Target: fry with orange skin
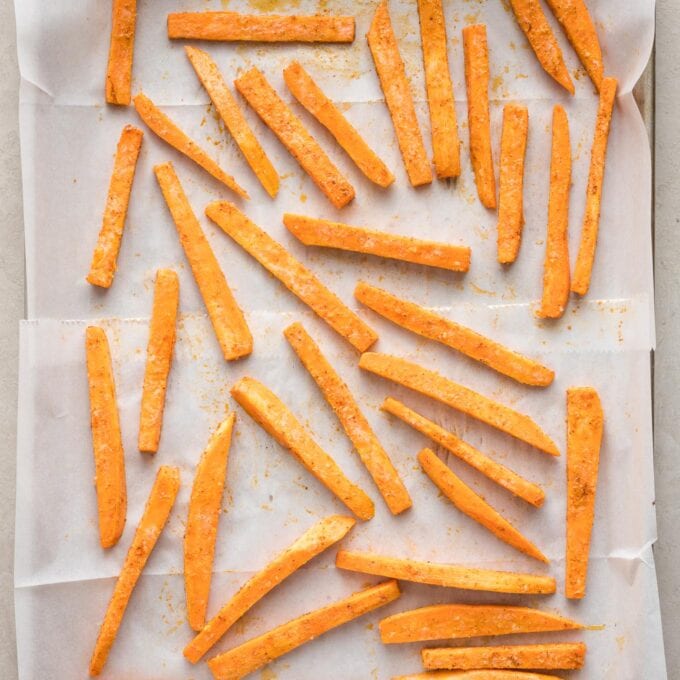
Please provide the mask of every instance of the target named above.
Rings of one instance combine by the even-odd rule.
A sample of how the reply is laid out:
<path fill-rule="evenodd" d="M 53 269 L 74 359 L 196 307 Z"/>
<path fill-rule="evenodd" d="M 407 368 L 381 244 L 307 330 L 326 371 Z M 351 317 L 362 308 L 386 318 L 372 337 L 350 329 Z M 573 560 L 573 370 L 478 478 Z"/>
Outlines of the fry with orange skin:
<path fill-rule="evenodd" d="M 130 125 L 125 125 L 119 139 L 100 232 L 93 255 L 89 273 L 86 278 L 89 283 L 105 288 L 111 287 L 117 266 L 117 260 L 126 219 L 130 195 L 143 135 L 142 131 Z"/>
<path fill-rule="evenodd" d="M 349 596 L 332 604 L 311 612 L 277 627 L 208 661 L 208 666 L 216 680 L 237 680 L 330 630 L 389 603 L 397 599 L 400 595 L 398 584 L 394 581 L 387 581 Z"/>
<path fill-rule="evenodd" d="M 335 105 L 323 92 L 301 65 L 296 61 L 285 68 L 283 72 L 285 82 L 291 92 L 301 105 L 326 128 L 365 176 L 374 183 L 384 188 L 393 183 L 394 177 L 392 173 Z"/>
<path fill-rule="evenodd" d="M 342 539 L 356 523 L 354 519 L 337 514 L 320 520 L 246 583 L 220 610 L 216 616 L 207 623 L 199 633 L 184 649 L 184 656 L 192 663 L 197 663 L 200 659 L 231 627 L 238 620 L 261 599 L 289 576 L 322 552 Z"/>
<path fill-rule="evenodd" d="M 136 0 L 113 0 L 112 7 L 112 16 L 111 39 L 106 76 L 105 89 L 106 102 L 110 104 L 128 106 L 131 100 L 131 83 L 135 35 L 136 11 Z"/>
<path fill-rule="evenodd" d="M 415 187 L 431 183 L 433 178 L 422 137 L 409 84 L 389 15 L 387 0 L 383 0 L 378 6 L 367 35 L 368 43 L 388 109 L 392 120 L 401 154 L 411 185 Z"/>
<path fill-rule="evenodd" d="M 88 673 L 94 677 L 102 672 L 115 639 L 129 601 L 136 584 L 152 551 L 167 521 L 179 489 L 180 482 L 179 469 L 175 467 L 160 466 L 144 510 L 121 570 L 103 620 L 91 659 Z"/>
<path fill-rule="evenodd" d="M 467 671 L 450 671 L 428 672 L 402 676 L 393 676 L 391 680 L 561 680 L 557 676 L 538 673 L 510 670 L 471 670 Z"/>
<path fill-rule="evenodd" d="M 97 499 L 100 541 L 103 548 L 109 548 L 115 545 L 122 534 L 126 522 L 127 497 L 124 452 L 122 443 L 115 387 L 108 341 L 103 329 L 96 326 L 89 326 L 86 330 L 85 341 L 93 451 L 95 464 L 95 483 Z"/>

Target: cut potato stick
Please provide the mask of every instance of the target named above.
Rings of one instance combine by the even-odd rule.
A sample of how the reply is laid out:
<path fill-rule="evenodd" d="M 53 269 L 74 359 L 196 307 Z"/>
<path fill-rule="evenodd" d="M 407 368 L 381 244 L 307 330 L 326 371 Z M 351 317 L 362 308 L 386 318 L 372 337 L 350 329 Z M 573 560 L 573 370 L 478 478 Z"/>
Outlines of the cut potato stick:
<path fill-rule="evenodd" d="M 567 389 L 567 533 L 565 590 L 567 598 L 578 599 L 585 597 L 591 533 L 593 524 L 601 443 L 603 434 L 604 418 L 602 407 L 597 391 L 591 387 Z"/>
<path fill-rule="evenodd" d="M 201 631 L 184 649 L 184 655 L 191 663 L 197 663 L 200 659 L 231 627 L 238 620 L 261 599 L 289 576 L 325 550 L 342 539 L 356 523 L 354 519 L 338 515 L 333 515 L 319 521 L 282 552 L 263 569 L 255 575 L 223 606 L 215 617 L 209 621 Z"/>
<path fill-rule="evenodd" d="M 193 161 L 220 182 L 243 198 L 249 198 L 247 192 L 208 155 L 195 141 L 190 138 L 147 97 L 140 92 L 134 98 L 134 106 L 140 117 L 151 130 L 162 140 Z"/>
<path fill-rule="evenodd" d="M 375 312 L 404 328 L 421 336 L 440 343 L 460 352 L 521 383 L 536 386 L 547 386 L 553 381 L 554 372 L 534 360 L 515 352 L 492 340 L 468 328 L 417 305 L 397 297 L 382 289 L 360 281 L 354 291 L 355 298 Z"/>
<path fill-rule="evenodd" d="M 574 293 L 585 295 L 589 288 L 599 228 L 602 192 L 604 179 L 606 154 L 611 120 L 616 96 L 617 84 L 617 79 L 608 77 L 603 79 L 600 91 L 600 97 L 593 143 L 591 151 L 591 160 L 586 195 L 586 206 L 583 220 L 580 245 L 575 266 L 571 289 Z"/>
<path fill-rule="evenodd" d="M 340 111 L 324 93 L 300 64 L 296 61 L 285 68 L 283 72 L 285 82 L 291 92 L 302 106 L 322 124 L 328 130 L 365 176 L 374 183 L 384 188 L 393 183 L 395 177 Z"/>
<path fill-rule="evenodd" d="M 227 361 L 235 360 L 252 353 L 253 339 L 242 312 L 233 296 L 218 262 L 195 216 L 171 163 L 166 163 L 154 167 L 155 174 L 177 229 L 178 235 L 209 315 L 224 356 Z"/>
<path fill-rule="evenodd" d="M 459 272 L 467 272 L 470 265 L 470 248 L 387 233 L 327 220 L 286 213 L 283 218 L 284 225 L 305 245 L 334 248 L 354 252 L 364 253 L 397 260 Z"/>
<path fill-rule="evenodd" d="M 471 670 L 467 671 L 450 671 L 428 672 L 402 676 L 393 676 L 391 680 L 560 680 L 559 676 L 529 672 L 510 670 Z"/>
<path fill-rule="evenodd" d="M 201 83 L 207 92 L 223 122 L 263 187 L 272 198 L 277 195 L 279 187 L 279 176 L 253 132 L 234 99 L 216 64 L 206 52 L 194 47 L 186 46 L 185 51 Z"/>
<path fill-rule="evenodd" d="M 388 581 L 356 593 L 325 607 L 316 610 L 275 628 L 208 661 L 208 666 L 216 680 L 237 680 L 332 629 L 344 624 L 397 599 L 400 595 L 398 584 L 394 581 Z"/>
<path fill-rule="evenodd" d="M 125 125 L 119 139 L 103 217 L 102 225 L 92 259 L 89 272 L 86 278 L 89 283 L 106 288 L 111 286 L 117 266 L 117 261 L 128 209 L 130 195 L 143 135 L 142 131 L 130 125 Z"/>
<path fill-rule="evenodd" d="M 513 436 L 551 455 L 559 456 L 559 451 L 554 443 L 532 419 L 455 382 L 448 379 L 433 371 L 401 358 L 385 354 L 366 352 L 360 358 L 359 367 L 434 399 Z"/>
<path fill-rule="evenodd" d="M 349 481 L 337 464 L 314 440 L 293 414 L 277 396 L 261 383 L 251 378 L 244 377 L 231 388 L 231 395 L 253 419 L 283 447 L 293 454 L 300 463 L 323 484 L 359 518 L 363 520 L 371 519 L 374 514 L 374 505 L 370 498 L 357 486 Z"/>
<path fill-rule="evenodd" d="M 103 548 L 109 548 L 115 545 L 122 534 L 126 522 L 127 499 L 125 464 L 110 352 L 107 337 L 103 329 L 96 326 L 89 326 L 86 330 L 85 344 L 90 407 L 93 452 L 95 465 L 95 483 L 97 499 L 100 541 Z"/>
<path fill-rule="evenodd" d="M 212 435 L 197 467 L 191 493 L 184 539 L 184 573 L 188 623 L 195 630 L 200 630 L 204 625 L 210 591 L 215 546 L 223 493 L 225 485 L 227 465 L 235 417 L 231 412 Z"/>
<path fill-rule="evenodd" d="M 110 104 L 128 106 L 131 100 L 131 84 L 135 35 L 136 13 L 136 0 L 113 0 L 112 7 L 112 21 L 110 46 L 106 76 L 105 89 L 106 102 Z"/>
<path fill-rule="evenodd" d="M 225 202 L 215 202 L 207 206 L 205 214 L 236 242 L 332 328 L 343 337 L 361 353 L 377 341 L 377 334 L 351 310 L 308 269 L 291 255 L 287 250 L 257 226 L 232 204 Z"/>
<path fill-rule="evenodd" d="M 234 81 L 237 89 L 263 121 L 272 131 L 333 205 L 338 209 L 347 205 L 355 196 L 354 188 L 333 163 L 318 143 L 311 135 L 300 120 L 274 90 L 261 72 L 256 68 L 252 68 Z"/>
<path fill-rule="evenodd" d="M 378 6 L 367 35 L 368 43 L 392 121 L 402 157 L 410 182 L 414 187 L 432 183 L 432 173 L 424 145 L 407 76 L 390 19 L 387 0 L 383 0 Z"/>
<path fill-rule="evenodd" d="M 179 468 L 160 466 L 144 510 L 121 570 L 103 620 L 91 659 L 88 673 L 93 676 L 99 675 L 104 667 L 120 626 L 131 595 L 149 557 L 167 521 L 180 486 Z"/>

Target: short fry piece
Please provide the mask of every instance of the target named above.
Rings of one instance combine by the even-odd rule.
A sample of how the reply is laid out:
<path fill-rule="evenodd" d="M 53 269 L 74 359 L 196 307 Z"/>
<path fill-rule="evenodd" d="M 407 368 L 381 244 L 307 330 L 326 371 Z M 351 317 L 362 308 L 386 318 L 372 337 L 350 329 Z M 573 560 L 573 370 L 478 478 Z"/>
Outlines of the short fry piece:
<path fill-rule="evenodd" d="M 112 17 L 111 38 L 106 77 L 105 89 L 106 101 L 110 104 L 128 106 L 131 100 L 131 83 L 135 35 L 136 13 L 136 0 L 113 0 L 112 7 Z"/>
<path fill-rule="evenodd" d="M 364 351 L 376 342 L 378 335 L 369 327 L 333 293 L 308 269 L 291 255 L 287 250 L 257 226 L 232 204 L 225 202 L 213 202 L 206 207 L 206 215 L 211 219 L 226 233 L 331 327 L 359 351 Z"/>
<path fill-rule="evenodd" d="M 95 467 L 95 482 L 97 497 L 100 541 L 103 548 L 109 548 L 115 545 L 122 534 L 126 522 L 127 499 L 124 452 L 122 443 L 114 379 L 108 340 L 103 329 L 96 326 L 89 326 L 86 330 L 86 357 L 89 392 L 92 439 Z"/>
<path fill-rule="evenodd" d="M 334 206 L 340 208 L 348 204 L 355 196 L 354 188 L 333 163 L 318 143 L 311 135 L 300 120 L 280 97 L 257 68 L 252 68 L 234 81 L 237 89 L 255 111 L 276 136 Z"/>
<path fill-rule="evenodd" d="M 536 673 L 511 670 L 471 670 L 467 671 L 445 671 L 421 673 L 404 676 L 393 676 L 392 680 L 561 680 L 556 676 Z"/>
<path fill-rule="evenodd" d="M 424 145 L 408 80 L 390 19 L 387 0 L 383 0 L 377 8 L 367 36 L 368 43 L 393 124 L 402 157 L 410 182 L 414 187 L 432 183 L 432 173 Z"/>
<path fill-rule="evenodd" d="M 397 599 L 400 595 L 398 584 L 394 581 L 388 581 L 358 592 L 348 597 L 279 626 L 237 647 L 209 660 L 208 665 L 216 680 L 238 680 L 275 659 L 330 630 L 389 603 Z"/>
<path fill-rule="evenodd" d="M 103 669 L 123 618 L 128 603 L 136 584 L 153 549 L 167 521 L 180 486 L 179 468 L 160 466 L 144 510 L 127 554 L 102 623 L 90 663 L 89 672 L 91 676 L 99 675 Z"/>
<path fill-rule="evenodd" d="M 230 627 L 261 599 L 289 576 L 322 552 L 342 539 L 356 523 L 354 519 L 338 515 L 334 515 L 321 520 L 309 529 L 252 578 L 223 606 L 215 617 L 209 621 L 201 631 L 184 649 L 184 655 L 190 662 L 195 663 L 228 631 Z"/>
<path fill-rule="evenodd" d="M 94 252 L 87 280 L 91 284 L 106 288 L 111 286 L 117 266 L 117 260 L 126 219 L 130 195 L 143 135 L 142 131 L 130 125 L 125 125 L 119 139 L 103 217 L 102 225 Z"/>

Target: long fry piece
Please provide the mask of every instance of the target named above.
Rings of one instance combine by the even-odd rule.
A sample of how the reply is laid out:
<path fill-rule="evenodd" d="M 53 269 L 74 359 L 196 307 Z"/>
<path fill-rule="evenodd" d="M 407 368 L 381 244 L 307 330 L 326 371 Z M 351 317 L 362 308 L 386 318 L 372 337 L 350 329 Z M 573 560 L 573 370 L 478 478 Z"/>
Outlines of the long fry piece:
<path fill-rule="evenodd" d="M 391 680 L 560 680 L 559 676 L 529 672 L 510 670 L 470 670 L 466 671 L 441 671 L 420 673 L 402 676 L 393 676 Z"/>
<path fill-rule="evenodd" d="M 110 104 L 128 106 L 131 100 L 131 84 L 135 35 L 136 13 L 136 0 L 113 0 L 112 7 L 112 16 L 111 39 L 106 76 L 105 89 L 106 102 Z"/>
<path fill-rule="evenodd" d="M 91 676 L 99 675 L 103 669 L 123 618 L 131 595 L 149 557 L 167 521 L 179 489 L 180 482 L 179 469 L 174 467 L 160 466 L 144 510 L 124 562 L 104 617 L 90 662 L 89 671 Z"/>
<path fill-rule="evenodd" d="M 396 581 L 389 581 L 356 593 L 325 607 L 311 612 L 277 627 L 235 648 L 208 661 L 208 666 L 216 680 L 237 680 L 330 630 L 355 619 L 395 600 L 401 595 Z"/>
<path fill-rule="evenodd" d="M 200 659 L 231 627 L 238 620 L 261 599 L 289 576 L 322 552 L 342 539 L 356 523 L 354 519 L 338 515 L 333 515 L 319 521 L 303 534 L 292 544 L 255 575 L 223 606 L 215 617 L 209 621 L 201 631 L 184 649 L 184 655 L 191 663 L 197 663 Z"/>
<path fill-rule="evenodd" d="M 378 335 L 369 327 L 333 293 L 308 269 L 291 255 L 287 250 L 256 225 L 232 204 L 225 202 L 217 202 L 207 205 L 206 215 L 211 219 L 237 243 L 330 326 L 360 352 L 365 350 L 375 343 Z"/>
<path fill-rule="evenodd" d="M 408 80 L 390 19 L 387 0 L 383 0 L 378 6 L 367 35 L 369 47 L 392 120 L 401 154 L 410 182 L 414 187 L 432 183 L 432 173 L 424 145 Z"/>

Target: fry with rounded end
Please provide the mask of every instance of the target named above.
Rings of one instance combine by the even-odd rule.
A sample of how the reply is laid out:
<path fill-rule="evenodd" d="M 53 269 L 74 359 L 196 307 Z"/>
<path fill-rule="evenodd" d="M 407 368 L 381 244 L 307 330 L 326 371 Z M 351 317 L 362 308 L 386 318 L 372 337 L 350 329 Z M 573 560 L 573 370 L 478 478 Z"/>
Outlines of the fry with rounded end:
<path fill-rule="evenodd" d="M 402 676 L 393 676 L 391 680 L 560 680 L 558 676 L 541 674 L 537 673 L 511 670 L 470 670 L 468 671 L 446 671 L 428 672 Z"/>
<path fill-rule="evenodd" d="M 106 76 L 105 89 L 106 102 L 110 104 L 128 106 L 131 100 L 131 83 L 135 35 L 136 13 L 136 0 L 113 0 L 112 7 L 111 39 Z"/>

